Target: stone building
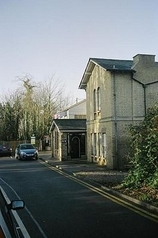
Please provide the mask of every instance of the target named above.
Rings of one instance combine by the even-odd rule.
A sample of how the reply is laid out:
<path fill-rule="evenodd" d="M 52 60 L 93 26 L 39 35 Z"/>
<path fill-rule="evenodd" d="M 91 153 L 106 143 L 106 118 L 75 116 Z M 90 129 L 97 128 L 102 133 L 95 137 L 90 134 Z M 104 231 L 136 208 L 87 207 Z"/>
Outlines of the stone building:
<path fill-rule="evenodd" d="M 51 135 L 51 146 L 52 156 L 60 161 L 72 160 L 73 159 L 86 159 L 86 119 L 54 119 L 50 129 Z"/>
<path fill-rule="evenodd" d="M 96 58 L 90 58 L 86 66 L 83 76 L 78 88 L 86 90 L 87 120 L 87 157 L 88 161 L 91 161 L 105 165 L 111 169 L 123 169 L 128 162 L 128 158 L 127 157 L 129 148 L 128 131 L 129 124 L 135 124 L 139 123 L 144 119 L 147 109 L 155 104 L 158 100 L 158 62 L 155 62 L 155 55 L 138 54 L 131 60 L 120 60 Z"/>
<path fill-rule="evenodd" d="M 78 102 L 78 101 L 74 104 L 62 111 L 61 111 L 55 115 L 52 124 L 50 128 L 50 136 L 52 156 L 57 159 L 61 161 L 67 160 L 78 159 L 86 159 L 86 99 L 85 99 Z"/>

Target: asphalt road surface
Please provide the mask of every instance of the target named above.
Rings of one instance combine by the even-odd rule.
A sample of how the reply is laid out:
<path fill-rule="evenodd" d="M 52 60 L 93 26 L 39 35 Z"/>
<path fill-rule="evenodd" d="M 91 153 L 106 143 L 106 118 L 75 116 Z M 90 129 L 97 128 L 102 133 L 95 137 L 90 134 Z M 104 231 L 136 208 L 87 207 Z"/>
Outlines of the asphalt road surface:
<path fill-rule="evenodd" d="M 25 209 L 18 212 L 18 213 L 31 238 L 105 238 L 115 238 L 119 237 L 124 238 L 141 238 L 139 237 L 150 238 L 155 237 L 158 232 L 158 220 L 143 212 L 128 204 L 124 204 L 119 200 L 115 200 L 115 197 L 110 197 L 103 191 L 93 186 L 87 184 L 70 175 L 68 175 L 46 164 L 40 160 L 38 161 L 19 161 L 14 158 L 0 157 L 0 185 L 4 189 L 10 200 L 19 198 L 24 200 L 26 204 Z"/>

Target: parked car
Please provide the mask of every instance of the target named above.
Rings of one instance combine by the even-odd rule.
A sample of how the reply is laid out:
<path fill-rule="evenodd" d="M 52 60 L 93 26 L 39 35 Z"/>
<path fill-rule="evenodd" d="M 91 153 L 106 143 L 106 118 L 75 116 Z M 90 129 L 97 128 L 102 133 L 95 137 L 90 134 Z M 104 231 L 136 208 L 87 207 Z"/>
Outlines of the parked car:
<path fill-rule="evenodd" d="M 20 223 L 18 222 L 17 217 L 15 213 L 13 213 L 13 209 L 14 211 L 16 210 L 23 209 L 25 206 L 25 204 L 23 200 L 18 200 L 8 201 L 8 198 L 6 194 L 2 188 L 0 186 L 0 237 L 3 238 L 14 238 L 25 237 L 20 233 L 22 233 L 21 226 L 20 228 Z"/>
<path fill-rule="evenodd" d="M 12 149 L 10 145 L 8 144 L 3 143 L 1 144 L 0 145 L 0 156 L 12 156 Z"/>
<path fill-rule="evenodd" d="M 26 160 L 33 159 L 37 160 L 38 158 L 38 151 L 32 144 L 28 143 L 23 143 L 25 144 L 19 144 L 15 150 L 15 158 L 21 160 Z"/>

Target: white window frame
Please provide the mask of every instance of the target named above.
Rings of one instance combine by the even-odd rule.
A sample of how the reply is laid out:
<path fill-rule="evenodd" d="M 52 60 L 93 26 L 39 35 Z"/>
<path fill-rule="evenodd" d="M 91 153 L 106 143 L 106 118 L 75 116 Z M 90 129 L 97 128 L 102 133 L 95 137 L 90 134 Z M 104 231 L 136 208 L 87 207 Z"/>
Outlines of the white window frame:
<path fill-rule="evenodd" d="M 94 135 L 94 139 L 93 150 L 93 155 L 96 156 L 97 154 L 97 146 L 96 148 L 97 140 L 97 134 L 96 133 L 92 134 Z"/>
<path fill-rule="evenodd" d="M 101 111 L 100 98 L 100 87 L 98 87 L 97 90 L 97 111 L 100 112 Z"/>
<path fill-rule="evenodd" d="M 93 101 L 94 115 L 94 119 L 96 119 L 96 114 L 97 106 L 97 102 L 96 98 L 97 100 L 96 95 L 96 89 L 94 89 L 93 94 Z"/>
<path fill-rule="evenodd" d="M 106 133 L 102 133 L 102 154 L 105 159 L 107 155 L 107 137 Z"/>

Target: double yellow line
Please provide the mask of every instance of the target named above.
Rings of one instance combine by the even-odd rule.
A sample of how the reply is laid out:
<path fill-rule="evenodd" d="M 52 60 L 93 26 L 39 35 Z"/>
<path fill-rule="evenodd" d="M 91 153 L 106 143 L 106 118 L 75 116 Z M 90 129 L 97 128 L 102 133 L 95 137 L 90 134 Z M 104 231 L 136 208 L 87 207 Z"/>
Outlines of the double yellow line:
<path fill-rule="evenodd" d="M 60 167 L 55 167 L 51 165 L 46 162 L 39 162 L 45 165 L 50 169 L 72 180 L 84 186 L 94 192 L 114 202 L 131 210 L 138 214 L 151 220 L 157 223 L 158 223 L 158 214 L 156 214 L 151 211 L 144 209 L 143 208 L 138 206 L 131 202 L 120 197 L 109 193 L 100 188 L 98 188 L 78 178 L 73 175 L 69 174 L 68 173 L 63 171 Z"/>

